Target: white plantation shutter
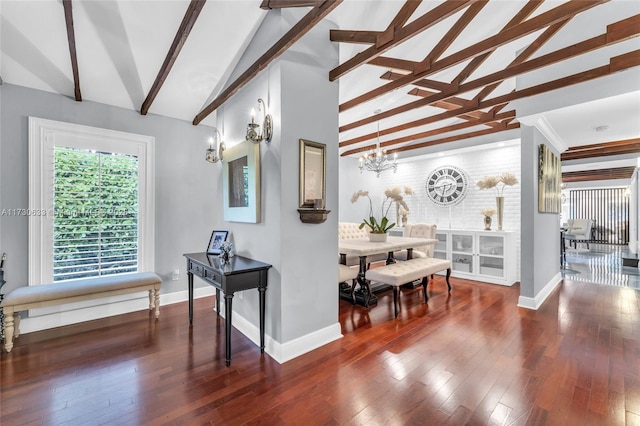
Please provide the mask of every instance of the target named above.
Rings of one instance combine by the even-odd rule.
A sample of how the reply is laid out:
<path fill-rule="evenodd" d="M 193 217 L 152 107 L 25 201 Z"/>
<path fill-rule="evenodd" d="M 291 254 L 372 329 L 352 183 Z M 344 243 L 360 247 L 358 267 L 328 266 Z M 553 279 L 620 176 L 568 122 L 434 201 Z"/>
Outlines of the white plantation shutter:
<path fill-rule="evenodd" d="M 54 173 L 53 196 L 54 208 L 53 231 L 53 280 L 57 281 L 138 271 L 138 161 L 137 156 L 60 146 L 55 146 L 54 151 Z"/>
<path fill-rule="evenodd" d="M 30 117 L 29 124 L 29 285 L 47 284 L 52 282 L 142 271 L 154 271 L 155 243 L 154 137 Z"/>

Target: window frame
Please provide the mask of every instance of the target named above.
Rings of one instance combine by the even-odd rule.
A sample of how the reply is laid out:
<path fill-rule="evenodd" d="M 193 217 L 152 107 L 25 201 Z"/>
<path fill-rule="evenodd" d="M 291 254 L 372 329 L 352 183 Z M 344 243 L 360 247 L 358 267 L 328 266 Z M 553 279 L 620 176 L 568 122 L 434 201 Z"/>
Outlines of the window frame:
<path fill-rule="evenodd" d="M 132 154 L 138 156 L 139 195 L 138 205 L 138 271 L 154 271 L 155 247 L 155 192 L 154 175 L 155 137 L 50 120 L 33 117 L 29 117 L 29 233 L 28 255 L 29 259 L 28 286 L 53 283 L 53 150 L 55 145 L 74 146 L 79 148 Z"/>

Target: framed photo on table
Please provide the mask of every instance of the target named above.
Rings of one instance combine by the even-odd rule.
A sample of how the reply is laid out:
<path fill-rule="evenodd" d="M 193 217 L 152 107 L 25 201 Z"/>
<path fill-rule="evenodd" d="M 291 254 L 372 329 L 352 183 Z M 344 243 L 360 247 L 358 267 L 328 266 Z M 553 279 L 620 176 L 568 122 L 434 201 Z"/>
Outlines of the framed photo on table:
<path fill-rule="evenodd" d="M 220 247 L 224 241 L 226 241 L 228 235 L 228 231 L 218 231 L 214 230 L 211 235 L 211 237 L 207 249 L 207 254 L 220 254 L 221 252 Z"/>

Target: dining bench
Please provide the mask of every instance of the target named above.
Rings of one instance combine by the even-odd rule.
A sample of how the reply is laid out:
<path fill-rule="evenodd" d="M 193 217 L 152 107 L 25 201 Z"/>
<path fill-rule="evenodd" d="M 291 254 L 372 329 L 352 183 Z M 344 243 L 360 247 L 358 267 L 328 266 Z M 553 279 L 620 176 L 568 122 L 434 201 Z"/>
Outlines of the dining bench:
<path fill-rule="evenodd" d="M 7 294 L 1 304 L 5 318 L 5 348 L 8 353 L 13 349 L 13 339 L 18 337 L 20 333 L 19 329 L 20 311 L 56 305 L 143 291 L 149 291 L 149 310 L 155 309 L 155 317 L 159 318 L 159 292 L 162 280 L 157 274 L 148 272 L 98 277 L 41 285 L 25 286 L 14 289 Z"/>
<path fill-rule="evenodd" d="M 446 270 L 446 281 L 449 293 L 452 289 L 449 280 L 451 273 L 451 261 L 446 259 L 432 258 L 413 258 L 406 261 L 398 262 L 368 270 L 365 276 L 367 280 L 380 282 L 393 286 L 394 314 L 397 319 L 398 313 L 398 299 L 401 286 L 422 278 L 422 284 L 425 304 L 428 302 L 427 286 L 429 280 L 429 276 Z"/>

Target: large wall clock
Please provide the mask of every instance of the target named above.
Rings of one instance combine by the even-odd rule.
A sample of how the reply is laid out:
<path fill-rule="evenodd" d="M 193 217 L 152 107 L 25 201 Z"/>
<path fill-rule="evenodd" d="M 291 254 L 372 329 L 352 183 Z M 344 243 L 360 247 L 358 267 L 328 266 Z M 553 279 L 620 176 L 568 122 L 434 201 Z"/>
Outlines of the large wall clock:
<path fill-rule="evenodd" d="M 455 205 L 462 201 L 466 195 L 468 190 L 468 179 L 465 172 L 459 168 L 454 166 L 440 166 L 429 173 L 426 183 L 426 190 L 428 198 L 435 204 L 441 206 L 448 206 Z"/>

